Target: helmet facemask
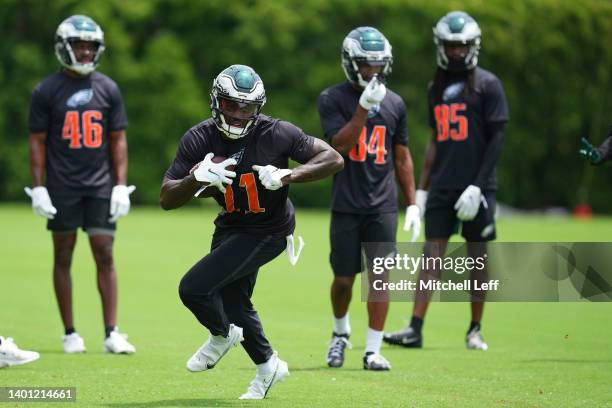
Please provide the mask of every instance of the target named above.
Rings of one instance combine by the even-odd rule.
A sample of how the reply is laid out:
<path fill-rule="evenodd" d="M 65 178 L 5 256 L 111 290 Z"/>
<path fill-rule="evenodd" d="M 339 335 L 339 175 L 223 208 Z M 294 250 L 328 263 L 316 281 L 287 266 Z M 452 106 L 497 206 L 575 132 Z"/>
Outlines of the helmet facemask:
<path fill-rule="evenodd" d="M 86 75 L 92 72 L 97 68 L 101 56 L 105 50 L 104 41 L 104 35 L 100 27 L 89 17 L 76 15 L 78 16 L 72 16 L 62 22 L 57 29 L 55 41 L 55 52 L 58 59 L 64 67 L 81 75 Z M 93 43 L 95 49 L 93 57 L 91 61 L 83 63 L 79 62 L 74 47 L 76 42 L 86 42 Z"/>
<path fill-rule="evenodd" d="M 371 27 L 360 27 L 350 32 L 344 40 L 341 53 L 342 67 L 348 80 L 355 85 L 365 88 L 368 84 L 368 80 L 362 76 L 359 70 L 359 63 L 366 63 L 372 66 L 382 66 L 381 72 L 378 75 L 379 80 L 384 83 L 390 74 L 393 60 L 390 43 L 379 31 Z"/>
<path fill-rule="evenodd" d="M 234 65 L 221 72 L 214 81 L 211 93 L 211 106 L 212 116 L 218 129 L 227 137 L 231 139 L 238 139 L 246 136 L 256 126 L 259 115 L 266 100 L 263 83 L 258 75 L 249 67 L 241 65 Z"/>
<path fill-rule="evenodd" d="M 434 35 L 434 40 L 437 50 L 437 64 L 441 68 L 451 72 L 461 72 L 471 70 L 477 66 L 479 53 L 481 44 L 481 31 L 475 20 L 470 16 L 463 12 L 452 12 L 442 17 L 433 29 Z M 445 48 L 445 44 L 461 44 L 467 46 L 467 51 L 464 57 L 460 58 L 449 58 Z"/>

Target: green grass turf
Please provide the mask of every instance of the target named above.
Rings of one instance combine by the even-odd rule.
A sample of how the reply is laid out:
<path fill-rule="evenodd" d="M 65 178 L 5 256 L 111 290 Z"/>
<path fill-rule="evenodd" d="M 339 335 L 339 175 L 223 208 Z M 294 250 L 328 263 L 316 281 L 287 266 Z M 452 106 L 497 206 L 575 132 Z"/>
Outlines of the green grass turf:
<path fill-rule="evenodd" d="M 366 329 L 366 311 L 356 286 L 350 311 L 353 349 L 348 351 L 345 368 L 333 370 L 325 367 L 324 357 L 331 332 L 331 315 L 328 292 L 332 276 L 328 263 L 328 213 L 298 210 L 298 232 L 307 242 L 298 266 L 291 268 L 284 254 L 261 270 L 254 298 L 268 336 L 279 355 L 289 363 L 291 377 L 274 387 L 264 402 L 241 402 L 236 399 L 247 387 L 255 369 L 241 348 L 235 349 L 211 372 L 192 374 L 185 369 L 185 362 L 207 335 L 178 298 L 177 287 L 182 274 L 209 248 L 214 208 L 192 208 L 166 212 L 153 208 L 136 208 L 121 222 L 116 240 L 116 258 L 120 288 L 119 324 L 138 348 L 134 356 L 105 355 L 101 351 L 103 333 L 100 301 L 97 293 L 94 266 L 84 234 L 80 232 L 73 267 L 73 279 L 76 326 L 89 348 L 85 355 L 64 355 L 61 350 L 62 330 L 51 281 L 51 241 L 41 218 L 35 217 L 27 206 L 1 205 L 0 214 L 1 235 L 0 240 L 0 334 L 14 337 L 21 347 L 41 351 L 41 360 L 28 365 L 0 370 L 0 386 L 77 386 L 77 406 L 143 407 L 230 406 L 310 406 L 523 407 L 612 407 L 612 308 L 611 304 L 573 303 L 491 303 L 485 308 L 484 335 L 491 348 L 488 352 L 472 352 L 464 349 L 463 339 L 468 322 L 468 304 L 435 303 L 431 307 L 424 330 L 425 348 L 417 351 L 383 346 L 382 353 L 393 363 L 393 371 L 380 373 L 363 371 L 361 365 Z M 607 241 L 612 239 L 612 218 L 588 220 L 524 218 L 499 221 L 498 235 L 507 241 Z M 386 325 L 392 331 L 405 324 L 412 304 L 393 303 Z M 399 240 L 406 240 L 408 235 L 400 231 Z"/>

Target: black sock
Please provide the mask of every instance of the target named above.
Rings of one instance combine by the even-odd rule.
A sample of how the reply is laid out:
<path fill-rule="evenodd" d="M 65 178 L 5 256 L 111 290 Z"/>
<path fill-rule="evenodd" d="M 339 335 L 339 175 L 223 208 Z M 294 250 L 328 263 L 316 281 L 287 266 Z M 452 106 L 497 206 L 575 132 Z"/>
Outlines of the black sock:
<path fill-rule="evenodd" d="M 74 327 L 69 327 L 65 328 L 65 335 L 70 335 L 76 332 Z"/>
<path fill-rule="evenodd" d="M 114 326 L 105 326 L 105 337 L 107 338 L 109 337 L 111 332 L 115 330 L 117 328 Z"/>
<path fill-rule="evenodd" d="M 475 321 L 471 321 L 470 324 L 469 328 L 467 332 L 469 334 L 472 330 L 477 329 L 475 330 L 480 330 L 481 327 L 480 323 Z"/>
<path fill-rule="evenodd" d="M 414 331 L 418 334 L 420 334 L 424 321 L 423 319 L 413 315 L 411 321 L 410 325 Z"/>

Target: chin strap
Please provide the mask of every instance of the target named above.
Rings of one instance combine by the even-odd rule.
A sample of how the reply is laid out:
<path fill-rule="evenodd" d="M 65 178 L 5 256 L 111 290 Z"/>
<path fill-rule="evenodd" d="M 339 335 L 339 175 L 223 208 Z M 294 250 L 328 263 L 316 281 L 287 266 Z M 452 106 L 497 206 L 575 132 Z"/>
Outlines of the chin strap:
<path fill-rule="evenodd" d="M 298 241 L 299 243 L 296 251 L 294 238 L 293 235 L 286 236 L 287 244 L 286 250 L 289 261 L 291 265 L 295 266 L 299 258 L 301 253 L 304 246 L 304 241 L 302 237 L 298 235 Z"/>

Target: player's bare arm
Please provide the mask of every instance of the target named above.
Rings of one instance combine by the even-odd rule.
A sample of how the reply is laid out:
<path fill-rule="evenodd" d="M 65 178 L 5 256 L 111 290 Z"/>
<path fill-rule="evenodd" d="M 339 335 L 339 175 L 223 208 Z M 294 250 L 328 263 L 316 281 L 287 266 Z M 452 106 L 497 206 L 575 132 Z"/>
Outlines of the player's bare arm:
<path fill-rule="evenodd" d="M 282 179 L 284 185 L 291 183 L 296 183 L 313 181 L 321 179 L 338 172 L 344 168 L 344 161 L 341 155 L 324 141 L 316 138 L 313 145 L 313 156 L 308 162 L 293 169 L 291 174 Z"/>
<path fill-rule="evenodd" d="M 400 144 L 396 144 L 393 149 L 395 174 L 398 182 L 406 201 L 406 205 L 410 205 L 415 204 L 415 185 L 414 178 L 413 163 L 410 151 L 408 147 Z"/>
<path fill-rule="evenodd" d="M 424 161 L 418 188 L 421 190 L 427 190 L 429 187 L 429 178 L 432 166 L 434 162 L 436 155 L 436 147 L 435 140 L 431 139 L 426 149 Z M 433 137 L 436 137 L 435 130 Z"/>
<path fill-rule="evenodd" d="M 110 131 L 110 150 L 113 169 L 116 179 L 116 185 L 126 185 L 127 181 L 128 155 L 127 139 L 125 130 L 118 131 Z"/>
<path fill-rule="evenodd" d="M 165 210 L 170 210 L 178 208 L 182 206 L 190 200 L 194 195 L 204 184 L 196 180 L 194 174 L 189 174 L 182 179 L 176 180 L 172 180 L 167 177 L 164 177 L 161 188 L 160 197 L 160 205 Z"/>
<path fill-rule="evenodd" d="M 47 132 L 31 132 L 29 138 L 30 165 L 32 177 L 32 187 L 42 186 L 43 184 L 45 169 L 46 145 Z"/>
<path fill-rule="evenodd" d="M 331 139 L 331 146 L 341 154 L 347 154 L 354 147 L 358 140 L 360 134 L 367 121 L 368 111 L 358 104 L 354 113 L 350 121 L 345 124 Z"/>

